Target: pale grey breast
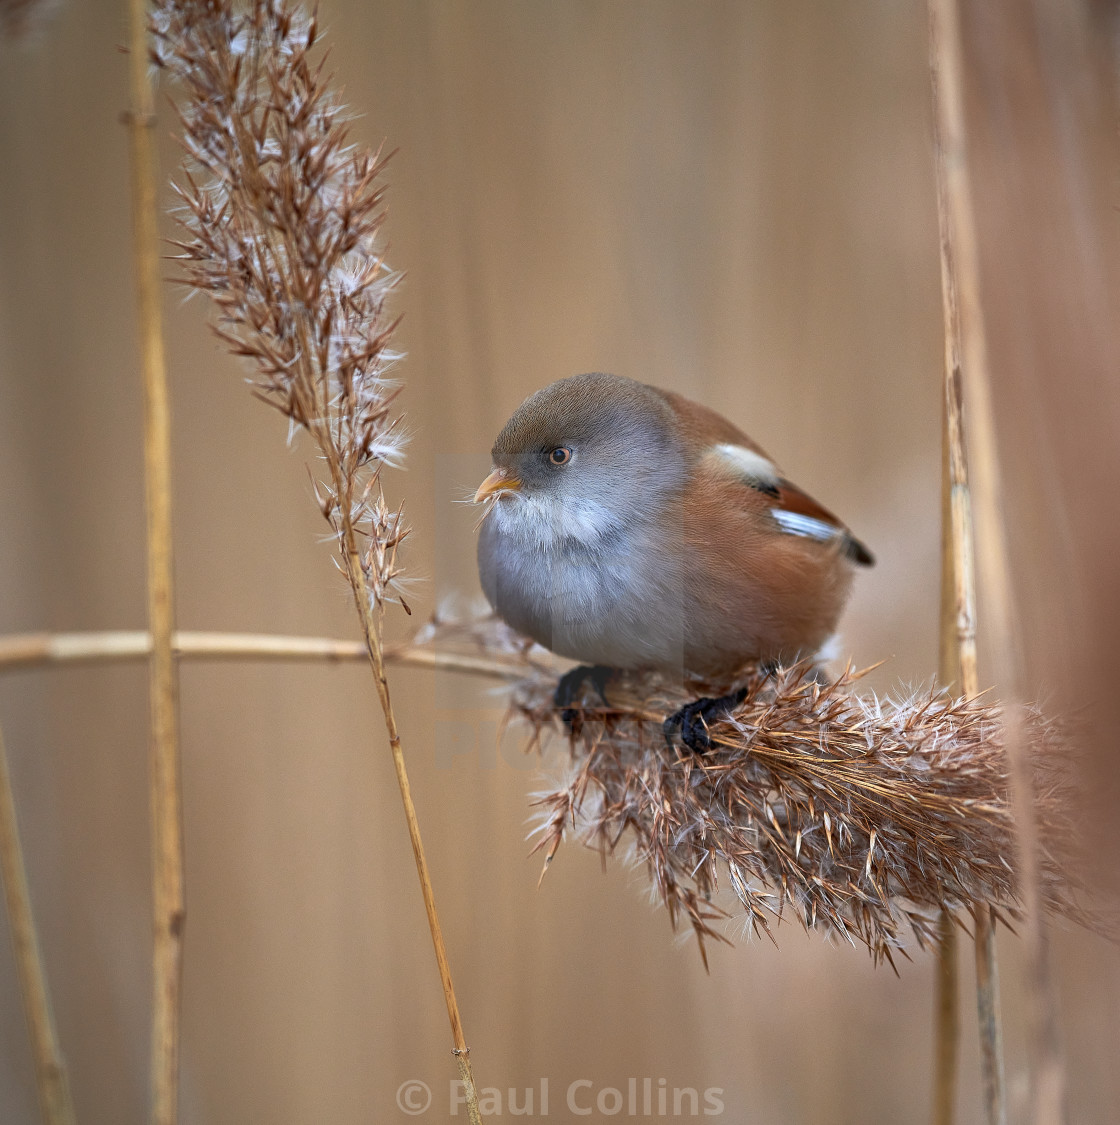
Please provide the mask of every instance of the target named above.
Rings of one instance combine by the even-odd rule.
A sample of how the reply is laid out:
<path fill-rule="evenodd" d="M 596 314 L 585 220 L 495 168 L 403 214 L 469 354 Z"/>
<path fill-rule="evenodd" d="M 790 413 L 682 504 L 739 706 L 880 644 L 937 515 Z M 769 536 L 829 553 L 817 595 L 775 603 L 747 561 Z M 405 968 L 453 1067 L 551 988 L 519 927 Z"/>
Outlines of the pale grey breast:
<path fill-rule="evenodd" d="M 519 496 L 501 499 L 483 522 L 478 546 L 479 568 L 485 594 L 496 611 L 515 629 L 528 635 L 555 652 L 582 662 L 620 667 L 658 667 L 680 669 L 683 655 L 683 577 L 661 549 L 656 533 L 640 515 L 603 511 L 592 535 L 587 511 L 566 517 L 558 510 L 550 520 Z M 583 524 L 580 536 L 566 535 L 563 530 L 572 518 Z"/>

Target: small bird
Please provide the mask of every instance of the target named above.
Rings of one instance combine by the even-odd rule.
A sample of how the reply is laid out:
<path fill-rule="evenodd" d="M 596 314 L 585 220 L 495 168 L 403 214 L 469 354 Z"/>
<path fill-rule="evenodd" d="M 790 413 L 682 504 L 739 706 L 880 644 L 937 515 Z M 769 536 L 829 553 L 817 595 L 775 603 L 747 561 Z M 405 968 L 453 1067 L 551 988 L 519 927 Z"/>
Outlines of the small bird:
<path fill-rule="evenodd" d="M 473 498 L 488 505 L 477 546 L 481 585 L 491 606 L 511 627 L 582 666 L 564 676 L 557 691 L 557 706 L 568 708 L 589 676 L 600 691 L 613 669 L 655 670 L 682 683 L 694 678 L 727 683 L 747 664 L 775 665 L 814 655 L 832 634 L 850 589 L 855 564 L 872 565 L 872 555 L 834 515 L 785 478 L 769 455 L 721 414 L 672 392 L 614 375 L 593 372 L 558 380 L 527 398 L 502 429 L 492 449 L 493 469 Z M 707 726 L 741 698 L 732 695 L 696 700 L 666 721 L 667 738 L 677 730 L 693 751 L 708 749 Z"/>

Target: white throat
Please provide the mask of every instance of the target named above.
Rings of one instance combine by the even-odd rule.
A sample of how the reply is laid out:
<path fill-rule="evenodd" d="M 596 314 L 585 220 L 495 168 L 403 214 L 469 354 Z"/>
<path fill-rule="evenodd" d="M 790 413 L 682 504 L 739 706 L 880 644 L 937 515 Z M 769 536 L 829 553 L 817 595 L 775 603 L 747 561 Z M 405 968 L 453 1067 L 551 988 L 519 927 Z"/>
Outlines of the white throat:
<path fill-rule="evenodd" d="M 623 522 L 618 513 L 597 500 L 586 497 L 556 497 L 521 491 L 502 495 L 495 501 L 487 518 L 494 520 L 502 533 L 543 550 L 579 544 L 592 550 L 605 538 L 622 529 Z"/>

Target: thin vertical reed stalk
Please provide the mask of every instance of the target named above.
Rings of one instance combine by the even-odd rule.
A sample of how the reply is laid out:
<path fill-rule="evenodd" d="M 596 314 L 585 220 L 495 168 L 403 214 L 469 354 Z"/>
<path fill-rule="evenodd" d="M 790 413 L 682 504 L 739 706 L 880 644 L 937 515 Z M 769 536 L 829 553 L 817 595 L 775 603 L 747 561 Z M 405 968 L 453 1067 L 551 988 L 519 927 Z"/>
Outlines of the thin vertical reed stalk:
<path fill-rule="evenodd" d="M 15 960 L 33 1052 L 39 1101 L 44 1125 L 74 1125 L 75 1119 L 65 1067 L 59 1047 L 42 958 L 32 914 L 26 869 L 19 836 L 6 747 L 0 730 L 0 863 Z"/>
<path fill-rule="evenodd" d="M 935 1019 L 935 1045 L 933 1125 L 954 1125 L 959 1056 L 959 987 L 957 930 L 952 912 L 943 905 L 938 926 Z M 958 626 L 953 527 L 953 493 L 947 398 L 943 393 L 942 427 L 941 548 L 939 666 L 939 680 L 946 689 L 955 688 L 960 678 L 960 633 Z M 947 351 L 946 372 L 955 369 Z M 948 346 L 954 335 L 946 330 L 945 339 Z M 946 271 L 942 271 L 942 283 L 946 284 Z M 948 311 L 948 301 L 943 299 L 943 308 Z"/>
<path fill-rule="evenodd" d="M 943 907 L 940 914 L 937 944 L 937 1000 L 935 1014 L 935 1068 L 933 1125 L 951 1125 L 955 1117 L 959 1049 L 959 983 L 957 925 L 950 910 Z"/>
<path fill-rule="evenodd" d="M 958 683 L 961 694 L 970 699 L 979 692 L 975 616 L 975 573 L 971 495 L 963 425 L 962 369 L 966 364 L 970 380 L 984 379 L 985 356 L 975 354 L 975 329 L 979 316 L 977 264 L 964 141 L 963 84 L 960 32 L 956 0 L 929 0 L 930 67 L 934 106 L 934 131 L 945 347 L 944 446 L 945 477 L 943 511 L 947 500 L 949 527 L 943 527 L 941 670 L 943 680 Z M 982 905 L 974 911 L 977 994 L 983 1084 L 988 1125 L 1002 1125 L 1007 1121 L 995 943 L 990 910 Z M 939 1034 L 936 1106 L 938 1124 L 952 1122 L 952 1091 L 946 1087 L 955 1080 L 955 1064 L 947 1067 L 949 1025 L 939 1018 Z M 948 628 L 949 600 L 945 582 L 952 576 L 954 629 Z M 942 973 L 940 989 L 948 986 Z M 962 313 L 962 289 L 967 303 Z M 942 992 L 939 1008 L 947 1002 Z"/>
<path fill-rule="evenodd" d="M 151 740 L 150 771 L 153 860 L 153 995 L 151 1048 L 151 1119 L 155 1125 L 173 1125 L 177 1121 L 184 893 L 180 772 L 177 721 L 177 679 L 171 638 L 174 629 L 170 483 L 170 424 L 161 310 L 160 256 L 153 137 L 154 113 L 152 85 L 148 73 L 148 16 L 146 0 L 129 0 L 131 109 L 129 125 L 133 187 L 134 255 L 142 362 L 148 573 L 148 612 L 153 641 L 150 675 Z"/>
<path fill-rule="evenodd" d="M 985 1106 L 989 1122 L 1005 1125 L 1007 1118 L 1003 1056 L 1002 1027 L 999 1005 L 999 988 L 994 917 L 991 908 L 982 904 L 974 909 L 975 964 L 982 1079 Z"/>

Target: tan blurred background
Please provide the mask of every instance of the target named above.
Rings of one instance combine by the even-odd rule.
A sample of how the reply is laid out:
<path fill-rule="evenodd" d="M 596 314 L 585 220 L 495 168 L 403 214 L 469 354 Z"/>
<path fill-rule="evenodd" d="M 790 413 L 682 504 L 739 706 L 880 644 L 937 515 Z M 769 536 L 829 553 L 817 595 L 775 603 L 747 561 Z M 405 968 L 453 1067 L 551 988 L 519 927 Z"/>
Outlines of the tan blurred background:
<path fill-rule="evenodd" d="M 390 260 L 409 275 L 398 299 L 411 446 L 407 469 L 389 482 L 411 513 L 418 616 L 449 594 L 476 595 L 471 510 L 451 504 L 478 484 L 494 433 L 526 393 L 566 373 L 606 369 L 678 389 L 726 412 L 871 545 L 880 564 L 861 578 L 844 624 L 844 650 L 861 664 L 886 659 L 874 686 L 921 684 L 936 670 L 941 326 L 924 4 L 787 0 L 716 3 L 325 0 L 321 11 L 358 140 L 400 148 L 391 165 Z M 630 1077 L 723 1091 L 724 1121 L 780 1125 L 926 1121 L 930 1097 L 932 972 L 929 956 L 875 970 L 864 952 L 780 928 L 780 950 L 758 941 L 713 950 L 711 974 L 647 898 L 644 874 L 566 844 L 541 890 L 526 841 L 530 795 L 543 786 L 537 762 L 493 745 L 502 700 L 483 682 L 402 670 L 394 678 L 410 768 L 478 1082 L 504 1090 L 551 1084 L 551 1118 L 568 1120 L 562 1092 L 576 1078 L 625 1089 Z M 428 1121 L 446 1118 L 450 1039 L 395 782 L 367 672 L 362 667 L 187 665 L 181 681 L 188 894 L 182 1118 L 187 1125 L 352 1125 L 403 1120 L 394 1093 L 414 1077 L 436 1091 Z M 0 46 L 0 632 L 143 627 L 145 610 L 139 387 L 130 251 L 123 4 L 69 0 L 33 39 Z M 1054 707 L 1114 706 L 1117 441 L 1115 127 L 1108 6 L 1038 5 L 1035 16 L 993 3 L 970 29 L 978 78 L 973 105 L 997 385 L 1030 686 Z M 2 675 L 0 701 L 42 939 L 80 1122 L 124 1125 L 146 1118 L 149 922 L 145 671 L 137 665 Z M 284 448 L 285 424 L 249 397 L 240 371 L 207 333 L 205 306 L 168 287 L 166 308 L 173 401 L 178 620 L 183 628 L 358 635 L 307 485 L 307 447 Z M 1120 954 L 1097 938 L 1059 927 L 1053 941 L 1074 1121 L 1104 1123 L 1120 1119 Z M 33 1074 L 8 942 L 0 939 L 0 1122 L 36 1121 Z M 1020 946 L 1000 938 L 1012 1117 L 1022 1120 L 1026 1093 Z M 961 1121 L 981 1117 L 969 958 L 964 959 Z M 1098 739 L 1097 791 L 1115 784 L 1114 739 Z M 178 163 L 171 111 L 162 107 L 163 171 Z"/>

